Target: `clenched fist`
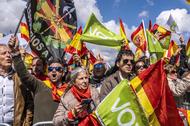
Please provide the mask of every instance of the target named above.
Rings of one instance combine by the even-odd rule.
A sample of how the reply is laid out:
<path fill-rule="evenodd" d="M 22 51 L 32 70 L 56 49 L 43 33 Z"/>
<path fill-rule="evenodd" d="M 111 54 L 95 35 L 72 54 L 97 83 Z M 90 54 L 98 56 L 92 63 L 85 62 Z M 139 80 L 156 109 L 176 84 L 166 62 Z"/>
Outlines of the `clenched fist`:
<path fill-rule="evenodd" d="M 18 40 L 16 37 L 12 36 L 11 37 L 8 43 L 8 47 L 10 48 L 11 52 L 15 52 L 19 51 L 19 47 Z"/>

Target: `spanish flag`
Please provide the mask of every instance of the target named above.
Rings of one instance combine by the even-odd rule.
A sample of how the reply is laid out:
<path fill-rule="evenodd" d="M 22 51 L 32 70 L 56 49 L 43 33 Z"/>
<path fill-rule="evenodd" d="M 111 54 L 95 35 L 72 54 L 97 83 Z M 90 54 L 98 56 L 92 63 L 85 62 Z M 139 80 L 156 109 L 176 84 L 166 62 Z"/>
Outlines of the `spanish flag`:
<path fill-rule="evenodd" d="M 143 56 L 144 56 L 144 54 L 140 48 L 136 48 L 135 57 L 135 61 L 136 61 Z"/>
<path fill-rule="evenodd" d="M 163 27 L 157 24 L 153 24 L 155 25 L 150 29 L 150 31 L 154 36 L 154 37 L 158 39 L 164 49 L 168 49 L 170 41 L 171 36 L 171 32 Z"/>
<path fill-rule="evenodd" d="M 186 54 L 189 58 L 190 56 L 190 37 L 189 39 L 186 46 Z"/>
<path fill-rule="evenodd" d="M 185 117 L 189 125 L 190 125 L 190 110 L 189 110 L 182 108 L 178 108 L 178 109 L 182 114 L 183 112 L 183 114 Z"/>
<path fill-rule="evenodd" d="M 73 39 L 69 45 L 67 45 L 66 49 L 65 47 L 65 52 L 70 53 L 71 54 L 76 53 L 80 55 L 81 53 L 82 46 L 82 42 L 80 40 L 82 32 L 82 27 L 80 27 L 75 35 L 74 35 Z"/>
<path fill-rule="evenodd" d="M 147 48 L 146 45 L 147 45 L 146 42 L 147 44 L 145 35 L 146 33 L 144 31 L 144 26 L 142 22 L 137 29 L 131 34 L 131 39 L 135 45 L 139 48 L 144 52 L 145 52 Z"/>
<path fill-rule="evenodd" d="M 28 26 L 26 22 L 21 22 L 20 24 L 20 28 L 21 38 L 23 38 L 28 42 L 30 39 L 29 35 L 29 31 Z"/>
<path fill-rule="evenodd" d="M 124 42 L 125 46 L 125 50 L 126 49 L 130 50 L 130 48 L 128 40 L 126 36 L 126 35 L 123 23 L 121 19 L 119 19 L 120 25 L 120 34 L 123 39 L 124 39 L 125 43 Z"/>
<path fill-rule="evenodd" d="M 130 82 L 133 89 L 135 91 L 139 101 L 140 105 L 142 106 L 146 116 L 148 118 L 150 126 L 183 126 L 183 123 L 180 117 L 177 109 L 175 103 L 172 93 L 169 88 L 167 79 L 166 74 L 164 70 L 164 61 L 161 60 L 156 63 L 152 65 L 151 66 L 136 77 Z"/>
<path fill-rule="evenodd" d="M 166 57 L 171 58 L 175 53 L 179 47 L 178 46 L 175 41 L 172 40 L 170 43 L 168 50 L 165 52 L 167 52 L 165 56 Z"/>

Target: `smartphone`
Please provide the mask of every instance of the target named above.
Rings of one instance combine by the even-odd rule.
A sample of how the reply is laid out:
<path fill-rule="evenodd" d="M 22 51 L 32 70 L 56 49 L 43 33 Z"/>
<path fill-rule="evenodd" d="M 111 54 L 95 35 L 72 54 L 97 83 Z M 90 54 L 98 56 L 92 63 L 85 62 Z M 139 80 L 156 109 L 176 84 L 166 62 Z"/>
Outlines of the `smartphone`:
<path fill-rule="evenodd" d="M 88 106 L 92 101 L 92 99 L 84 99 L 83 101 L 82 99 L 81 105 L 87 104 Z"/>

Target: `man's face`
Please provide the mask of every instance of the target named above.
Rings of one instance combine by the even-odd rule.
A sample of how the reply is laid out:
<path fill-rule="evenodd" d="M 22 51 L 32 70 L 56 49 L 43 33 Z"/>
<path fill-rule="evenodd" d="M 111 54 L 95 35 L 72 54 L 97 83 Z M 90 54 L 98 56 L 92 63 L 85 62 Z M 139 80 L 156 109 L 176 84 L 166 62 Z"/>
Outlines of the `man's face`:
<path fill-rule="evenodd" d="M 99 63 L 94 65 L 93 73 L 95 77 L 103 77 L 106 70 L 105 65 L 104 63 Z"/>
<path fill-rule="evenodd" d="M 43 74 L 44 71 L 43 66 L 43 61 L 39 59 L 34 59 L 32 63 L 32 69 L 34 74 L 36 75 Z"/>
<path fill-rule="evenodd" d="M 87 89 L 88 87 L 89 80 L 88 76 L 86 72 L 80 72 L 77 77 L 75 81 L 75 84 L 78 89 L 82 91 Z"/>
<path fill-rule="evenodd" d="M 134 57 L 130 55 L 122 55 L 121 59 L 118 63 L 117 61 L 117 66 L 122 73 L 124 73 L 128 74 L 132 72 L 132 70 L 134 62 Z"/>
<path fill-rule="evenodd" d="M 4 68 L 8 68 L 11 67 L 12 61 L 9 48 L 5 46 L 0 46 L 0 66 Z"/>
<path fill-rule="evenodd" d="M 63 68 L 61 64 L 59 63 L 53 63 L 49 66 L 48 67 L 48 76 L 51 82 L 56 83 L 61 81 L 62 80 L 63 72 Z"/>

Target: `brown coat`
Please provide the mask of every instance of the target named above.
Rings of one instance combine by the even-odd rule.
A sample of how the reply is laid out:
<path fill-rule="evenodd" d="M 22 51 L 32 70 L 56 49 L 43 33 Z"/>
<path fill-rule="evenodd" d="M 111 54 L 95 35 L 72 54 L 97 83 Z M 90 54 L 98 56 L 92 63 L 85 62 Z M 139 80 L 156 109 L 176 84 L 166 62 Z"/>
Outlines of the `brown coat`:
<path fill-rule="evenodd" d="M 111 92 L 114 87 L 116 87 L 117 83 L 118 85 L 119 83 L 121 80 L 121 79 L 119 75 L 119 71 L 115 71 L 117 72 L 113 74 L 108 77 L 102 82 L 102 86 L 100 92 L 100 97 L 101 101 Z"/>
<path fill-rule="evenodd" d="M 78 103 L 79 105 L 79 102 L 75 97 L 71 91 L 70 90 L 64 95 L 63 96 L 61 100 L 62 102 L 59 103 L 59 106 L 54 116 L 53 121 L 55 126 L 64 126 L 68 124 L 68 112 L 72 110 L 70 109 L 73 109 Z M 99 94 L 97 89 L 93 87 L 90 86 L 92 100 L 93 100 L 96 106 L 98 105 L 100 101 L 99 100 Z"/>
<path fill-rule="evenodd" d="M 14 117 L 13 126 L 28 126 L 32 125 L 33 113 L 33 102 L 32 93 L 28 91 L 23 83 L 22 84 L 20 80 L 17 75 L 18 74 L 14 74 L 12 78 L 14 82 L 14 98 L 15 102 L 14 107 Z"/>
<path fill-rule="evenodd" d="M 27 71 L 25 66 L 22 60 L 20 55 L 13 57 L 13 61 L 15 69 L 18 75 L 23 83 L 29 90 L 33 92 L 34 96 L 34 109 L 33 124 L 38 123 L 36 122 L 48 121 L 52 121 L 54 114 L 59 104 L 59 103 L 54 101 L 52 97 L 52 90 L 44 84 L 44 82 L 38 79 L 32 75 Z"/>

